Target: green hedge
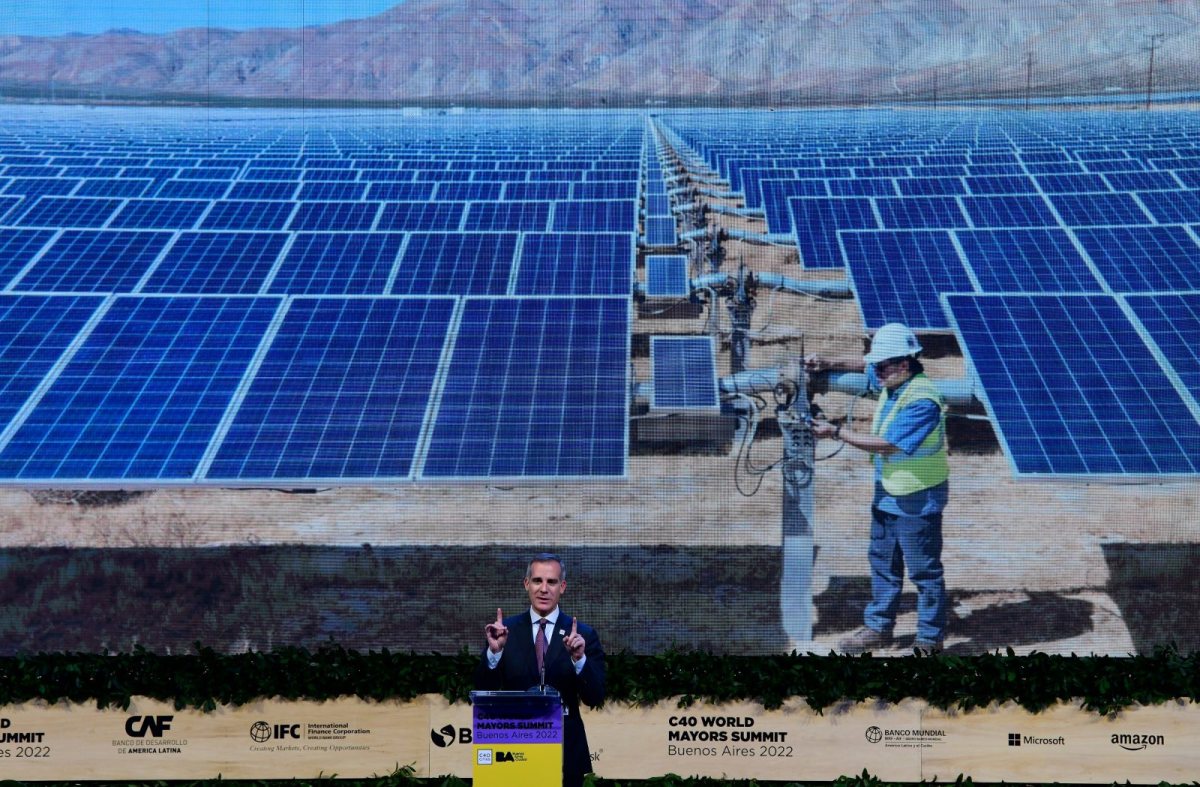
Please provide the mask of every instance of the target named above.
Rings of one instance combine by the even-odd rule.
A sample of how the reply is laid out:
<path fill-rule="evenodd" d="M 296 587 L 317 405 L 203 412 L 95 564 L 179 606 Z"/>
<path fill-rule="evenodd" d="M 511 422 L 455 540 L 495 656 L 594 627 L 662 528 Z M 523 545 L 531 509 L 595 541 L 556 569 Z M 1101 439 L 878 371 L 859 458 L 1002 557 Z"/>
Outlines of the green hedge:
<path fill-rule="evenodd" d="M 608 657 L 608 701 L 642 705 L 677 697 L 680 702 L 754 700 L 769 708 L 779 707 L 789 697 L 801 697 L 818 712 L 840 701 L 924 699 L 935 707 L 968 709 L 1008 700 L 1035 712 L 1061 701 L 1080 702 L 1082 707 L 1104 715 L 1135 704 L 1157 704 L 1176 699 L 1200 700 L 1200 653 L 1182 654 L 1172 647 L 1161 647 L 1150 655 L 1122 657 L 995 654 L 969 657 L 948 655 L 888 658 L 800 655 L 743 657 L 674 650 L 650 657 L 620 653 Z M 188 655 L 158 655 L 141 649 L 119 654 L 43 654 L 0 658 L 0 706 L 32 700 L 88 702 L 125 708 L 136 694 L 175 703 L 176 707 L 211 709 L 220 704 L 239 705 L 264 697 L 321 700 L 352 695 L 369 700 L 408 699 L 427 693 L 438 693 L 455 702 L 467 699 L 476 656 L 465 651 L 450 656 L 382 651 L 360 652 L 331 645 L 313 651 L 297 648 L 224 656 L 201 646 Z"/>
<path fill-rule="evenodd" d="M 608 701 L 645 705 L 675 697 L 683 706 L 700 700 L 715 702 L 755 700 L 772 709 L 790 697 L 801 697 L 818 712 L 841 701 L 922 699 L 939 708 L 969 708 L 1010 701 L 1035 712 L 1064 700 L 1105 715 L 1135 704 L 1157 704 L 1174 700 L 1200 700 L 1200 655 L 1163 646 L 1150 655 L 1124 657 L 993 654 L 966 657 L 947 655 L 894 658 L 800 655 L 757 657 L 718 656 L 699 652 L 673 651 L 651 656 L 609 655 Z M 174 702 L 177 708 L 213 709 L 219 704 L 240 705 L 263 697 L 320 700 L 353 695 L 368 700 L 407 699 L 434 692 L 454 701 L 466 700 L 477 656 L 465 651 L 452 655 L 354 651 L 331 645 L 317 649 L 286 648 L 266 653 L 223 655 L 201 646 L 188 655 L 158 655 L 144 650 L 115 654 L 45 654 L 0 658 L 0 706 L 34 700 L 94 702 L 100 707 L 127 707 L 133 695 Z M 640 781 L 593 780 L 604 787 L 694 785 L 707 787 L 782 784 L 670 776 Z M 458 778 L 417 779 L 406 769 L 380 779 L 336 782 L 374 787 L 465 785 Z M 883 783 L 867 773 L 838 780 L 839 787 L 877 787 Z M 300 787 L 330 784 L 329 780 L 241 783 L 254 785 L 283 784 Z"/>

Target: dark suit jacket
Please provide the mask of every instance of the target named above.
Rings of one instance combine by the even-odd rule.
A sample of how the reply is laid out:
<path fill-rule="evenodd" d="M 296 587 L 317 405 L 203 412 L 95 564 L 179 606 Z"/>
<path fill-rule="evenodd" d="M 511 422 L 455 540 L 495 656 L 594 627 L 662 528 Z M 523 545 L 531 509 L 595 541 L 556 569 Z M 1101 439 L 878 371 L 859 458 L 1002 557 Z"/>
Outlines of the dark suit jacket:
<path fill-rule="evenodd" d="M 547 625 L 548 645 L 545 660 L 546 683 L 560 692 L 565 710 L 563 758 L 564 770 L 564 784 L 578 784 L 583 774 L 592 771 L 590 755 L 583 722 L 579 712 L 580 701 L 591 707 L 599 705 L 605 697 L 605 668 L 603 647 L 595 630 L 580 622 L 577 632 L 584 637 L 586 660 L 583 670 L 576 676 L 574 665 L 563 644 L 563 632 L 570 633 L 573 619 L 561 612 L 553 629 Z M 525 690 L 540 685 L 533 639 L 533 627 L 528 609 L 521 613 L 504 619 L 509 635 L 500 661 L 495 669 L 489 669 L 486 646 L 476 670 L 475 685 L 478 690 Z"/>

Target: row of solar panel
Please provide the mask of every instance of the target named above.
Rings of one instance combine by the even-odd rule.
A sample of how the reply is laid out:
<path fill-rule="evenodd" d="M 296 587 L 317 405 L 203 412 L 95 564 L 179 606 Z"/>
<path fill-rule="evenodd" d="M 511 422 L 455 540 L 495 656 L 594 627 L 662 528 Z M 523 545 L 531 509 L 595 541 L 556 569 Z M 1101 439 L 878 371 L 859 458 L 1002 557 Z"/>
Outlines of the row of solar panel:
<path fill-rule="evenodd" d="M 949 328 L 938 299 L 941 293 L 990 292 L 1010 293 L 1099 292 L 1134 293 L 1200 290 L 1200 244 L 1196 229 L 1180 226 L 1154 226 L 1067 230 L 1045 229 L 930 231 L 843 231 L 838 235 L 867 329 L 873 330 L 889 322 L 902 322 L 918 330 L 944 330 Z"/>
<path fill-rule="evenodd" d="M 842 163 L 835 166 L 824 166 L 814 163 L 784 165 L 777 161 L 753 159 L 737 159 L 730 168 L 730 187 L 746 194 L 748 200 L 754 201 L 754 183 L 766 177 L 789 177 L 822 179 L 889 178 L 904 180 L 930 178 L 1005 175 L 1072 175 L 1082 178 L 1089 178 L 1103 190 L 1104 186 L 1098 176 L 1105 175 L 1131 177 L 1141 174 L 1176 175 L 1185 182 L 1194 181 L 1200 173 L 1200 160 L 1155 160 L 1148 162 L 1138 159 L 1109 159 L 1094 161 L 1059 160 L 948 164 L 898 165 L 873 165 Z"/>
<path fill-rule="evenodd" d="M 172 229 L 330 231 L 584 231 L 633 232 L 636 226 L 635 200 L 531 201 L 507 202 L 348 202 L 344 201 L 308 202 L 253 200 L 172 200 L 120 199 L 42 196 L 27 206 L 13 198 L 0 197 L 0 226 L 46 228 Z"/>
<path fill-rule="evenodd" d="M 430 479 L 623 477 L 627 469 L 629 298 L 331 298 L 0 295 L 0 358 L 6 371 L 0 403 L 0 483 L 107 485 L 345 483 Z"/>
<path fill-rule="evenodd" d="M 1013 469 L 1018 476 L 1131 476 L 1194 475 L 1200 472 L 1200 453 L 1196 449 L 1200 418 L 1200 292 L 1147 295 L 1061 294 L 1029 295 L 944 294 L 943 301 L 982 390 Z"/>
<path fill-rule="evenodd" d="M 273 180 L 250 178 L 239 180 L 182 179 L 160 174 L 145 177 L 35 178 L 0 179 L 0 195 L 29 197 L 46 195 L 53 196 L 152 198 L 249 199 L 379 201 L 426 200 L 451 201 L 540 199 L 554 200 L 634 199 L 638 192 L 636 179 L 576 182 L 560 179 L 535 182 L 515 182 L 508 180 L 489 182 L 458 180 L 441 182 L 381 181 L 376 182 L 313 180 L 301 182 L 291 178 Z"/>
<path fill-rule="evenodd" d="M 219 232 L 65 231 L 0 229 L 0 289 L 11 292 L 268 294 L 629 295 L 635 259 L 633 233 L 315 233 Z"/>
<path fill-rule="evenodd" d="M 843 230 L 890 229 L 962 229 L 1089 228 L 1200 223 L 1200 191 L 1180 192 L 1141 192 L 1130 194 L 999 195 L 974 197 L 850 198 L 794 197 L 788 199 L 790 222 L 789 232 L 794 228 L 801 264 L 809 268 L 843 267 L 845 260 L 837 245 L 837 231 Z"/>
<path fill-rule="evenodd" d="M 762 208 L 780 187 L 796 189 L 790 196 L 928 196 L 1146 191 L 1200 189 L 1200 169 L 1171 171 L 1119 172 L 1096 174 L 1072 172 L 1026 172 L 1019 168 L 988 168 L 986 172 L 980 167 L 968 174 L 953 168 L 943 168 L 917 176 L 865 175 L 841 172 L 818 176 L 803 170 L 753 169 L 742 172 L 746 207 Z"/>

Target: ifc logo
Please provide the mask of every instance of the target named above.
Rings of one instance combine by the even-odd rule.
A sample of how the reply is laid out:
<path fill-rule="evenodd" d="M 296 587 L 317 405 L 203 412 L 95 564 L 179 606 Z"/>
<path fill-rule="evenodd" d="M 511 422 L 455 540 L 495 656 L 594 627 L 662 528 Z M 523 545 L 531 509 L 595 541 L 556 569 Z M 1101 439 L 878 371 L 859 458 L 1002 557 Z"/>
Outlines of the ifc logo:
<path fill-rule="evenodd" d="M 867 741 L 873 744 L 879 743 L 883 737 L 883 731 L 877 726 L 870 726 L 865 733 L 865 737 Z"/>
<path fill-rule="evenodd" d="M 264 721 L 257 721 L 252 726 L 250 730 L 250 736 L 255 742 L 262 743 L 270 740 L 272 733 L 270 725 Z"/>

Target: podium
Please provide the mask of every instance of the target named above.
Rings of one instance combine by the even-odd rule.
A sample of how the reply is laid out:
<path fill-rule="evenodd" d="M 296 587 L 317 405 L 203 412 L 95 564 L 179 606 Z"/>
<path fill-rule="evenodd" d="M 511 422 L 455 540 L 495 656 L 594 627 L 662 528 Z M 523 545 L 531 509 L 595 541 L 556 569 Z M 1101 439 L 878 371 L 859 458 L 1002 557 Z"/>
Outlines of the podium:
<path fill-rule="evenodd" d="M 470 695 L 473 706 L 473 786 L 478 787 L 527 787 L 531 785 L 560 787 L 562 782 L 563 752 L 563 714 L 561 697 L 556 689 L 547 688 L 524 691 L 475 691 Z"/>

